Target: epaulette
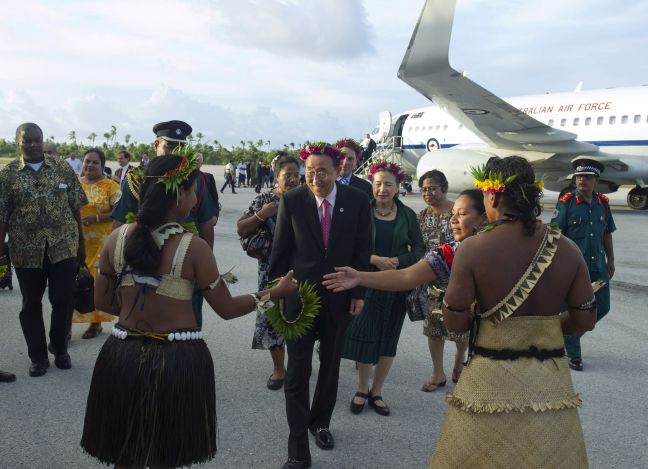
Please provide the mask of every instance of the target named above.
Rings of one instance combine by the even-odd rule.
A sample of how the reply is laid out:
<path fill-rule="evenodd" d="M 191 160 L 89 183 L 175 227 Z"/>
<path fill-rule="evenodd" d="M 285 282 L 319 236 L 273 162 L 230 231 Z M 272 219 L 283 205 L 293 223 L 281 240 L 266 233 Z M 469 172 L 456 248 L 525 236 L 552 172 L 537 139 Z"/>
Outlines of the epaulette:
<path fill-rule="evenodd" d="M 599 193 L 597 195 L 600 202 L 607 204 L 609 204 L 609 199 L 606 195 Z"/>
<path fill-rule="evenodd" d="M 573 196 L 573 193 L 569 192 L 565 194 L 558 200 L 563 203 L 567 203 Z"/>

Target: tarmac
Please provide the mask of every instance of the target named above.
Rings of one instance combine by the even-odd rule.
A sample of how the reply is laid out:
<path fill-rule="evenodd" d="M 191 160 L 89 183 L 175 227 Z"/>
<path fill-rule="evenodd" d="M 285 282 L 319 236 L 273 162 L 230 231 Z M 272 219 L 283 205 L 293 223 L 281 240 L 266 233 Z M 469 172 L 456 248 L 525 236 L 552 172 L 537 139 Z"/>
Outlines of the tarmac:
<path fill-rule="evenodd" d="M 611 283 L 612 309 L 607 317 L 582 339 L 585 371 L 572 373 L 575 386 L 584 401 L 580 413 L 591 468 L 648 468 L 648 407 L 642 397 L 648 383 L 648 309 L 648 213 L 612 209 L 618 230 L 614 234 L 617 273 Z M 0 468 L 89 468 L 102 467 L 97 461 L 85 455 L 79 446 L 90 379 L 96 357 L 111 328 L 109 323 L 97 339 L 81 340 L 85 325 L 74 325 L 70 347 L 73 369 L 64 371 L 52 366 L 44 377 L 30 378 L 28 374 L 29 361 L 18 318 L 21 296 L 14 277 L 14 291 L 0 291 L 0 369 L 14 372 L 18 378 L 15 383 L 0 383 Z M 454 345 L 448 344 L 445 353 L 445 368 L 449 385 L 434 393 L 423 393 L 419 387 L 431 376 L 431 362 L 421 323 L 405 321 L 395 361 L 382 393 L 393 413 L 388 417 L 380 416 L 368 407 L 359 415 L 351 414 L 348 407 L 355 390 L 356 374 L 353 362 L 344 359 L 341 366 L 338 403 L 330 426 L 337 443 L 332 451 L 322 451 L 311 441 L 313 468 L 422 468 L 427 466 L 447 408 L 444 395 L 452 386 L 450 378 Z M 255 320 L 255 314 L 224 322 L 206 303 L 203 310 L 205 336 L 215 361 L 219 436 L 217 457 L 200 468 L 279 468 L 286 461 L 288 432 L 283 391 L 269 391 L 264 384 L 273 369 L 269 353 L 250 349 Z M 255 196 L 252 189 L 240 187 L 234 195 L 229 189 L 220 198 L 223 208 L 216 230 L 214 251 L 221 271 L 234 267 L 240 282 L 230 288 L 234 295 L 256 291 L 257 261 L 246 256 L 240 246 L 235 228 L 236 221 Z M 401 199 L 417 212 L 425 206 L 419 194 Z M 313 360 L 312 392 L 318 368 L 316 355 Z M 50 307 L 45 294 L 44 316 L 49 323 Z M 218 184 L 222 184 L 222 171 L 214 171 Z M 552 210 L 546 210 L 542 218 L 549 219 Z"/>

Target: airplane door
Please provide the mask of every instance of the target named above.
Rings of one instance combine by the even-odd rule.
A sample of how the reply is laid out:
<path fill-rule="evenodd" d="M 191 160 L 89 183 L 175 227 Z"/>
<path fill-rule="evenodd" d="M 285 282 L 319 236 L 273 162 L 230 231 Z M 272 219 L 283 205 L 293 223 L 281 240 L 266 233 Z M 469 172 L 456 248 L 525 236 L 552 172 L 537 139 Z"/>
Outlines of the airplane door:
<path fill-rule="evenodd" d="M 394 125 L 394 134 L 393 132 L 394 140 L 394 148 L 402 148 L 403 144 L 403 139 L 402 135 L 404 126 L 409 114 L 402 114 L 398 119 Z"/>
<path fill-rule="evenodd" d="M 385 137 L 389 136 L 391 130 L 392 118 L 391 112 L 387 111 L 379 112 L 379 124 L 378 135 L 374 136 L 375 141 L 382 141 Z"/>

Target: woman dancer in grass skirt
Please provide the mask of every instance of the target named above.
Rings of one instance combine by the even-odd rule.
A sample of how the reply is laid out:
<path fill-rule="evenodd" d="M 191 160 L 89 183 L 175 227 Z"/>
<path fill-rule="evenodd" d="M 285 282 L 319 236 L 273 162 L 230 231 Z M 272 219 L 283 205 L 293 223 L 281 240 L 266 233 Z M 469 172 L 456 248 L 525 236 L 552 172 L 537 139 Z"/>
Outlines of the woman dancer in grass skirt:
<path fill-rule="evenodd" d="M 120 316 L 119 321 L 100 352 L 95 365 L 88 399 L 81 445 L 86 452 L 104 463 L 124 467 L 182 467 L 209 460 L 215 456 L 217 431 L 214 372 L 211 355 L 196 325 L 191 303 L 194 285 L 199 285 L 212 308 L 224 319 L 233 319 L 255 310 L 259 302 L 290 294 L 296 289 L 289 273 L 274 289 L 232 297 L 217 267 L 212 251 L 204 241 L 183 230 L 175 220 L 186 216 L 196 202 L 195 187 L 196 170 L 193 156 L 185 155 L 156 157 L 148 166 L 142 180 L 139 210 L 135 224 L 123 226 L 111 234 L 101 255 L 95 293 L 96 307 Z"/>

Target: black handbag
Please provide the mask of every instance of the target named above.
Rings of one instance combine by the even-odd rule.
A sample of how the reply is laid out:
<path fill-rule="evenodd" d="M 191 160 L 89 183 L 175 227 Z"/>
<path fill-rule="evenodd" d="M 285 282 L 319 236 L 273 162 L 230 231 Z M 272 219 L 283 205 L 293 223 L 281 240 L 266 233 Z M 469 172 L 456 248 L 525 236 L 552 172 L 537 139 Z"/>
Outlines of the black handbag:
<path fill-rule="evenodd" d="M 82 314 L 89 313 L 95 310 L 94 297 L 94 280 L 86 264 L 79 264 L 75 277 L 74 300 L 74 306 L 75 310 Z"/>
<path fill-rule="evenodd" d="M 262 226 L 246 237 L 241 237 L 240 240 L 241 246 L 248 256 L 257 259 L 269 259 L 272 242 L 272 232 L 266 227 Z"/>
<path fill-rule="evenodd" d="M 429 284 L 425 283 L 420 285 L 411 291 L 406 298 L 406 311 L 410 320 L 414 322 L 417 321 L 424 320 L 428 307 L 430 293 Z"/>

